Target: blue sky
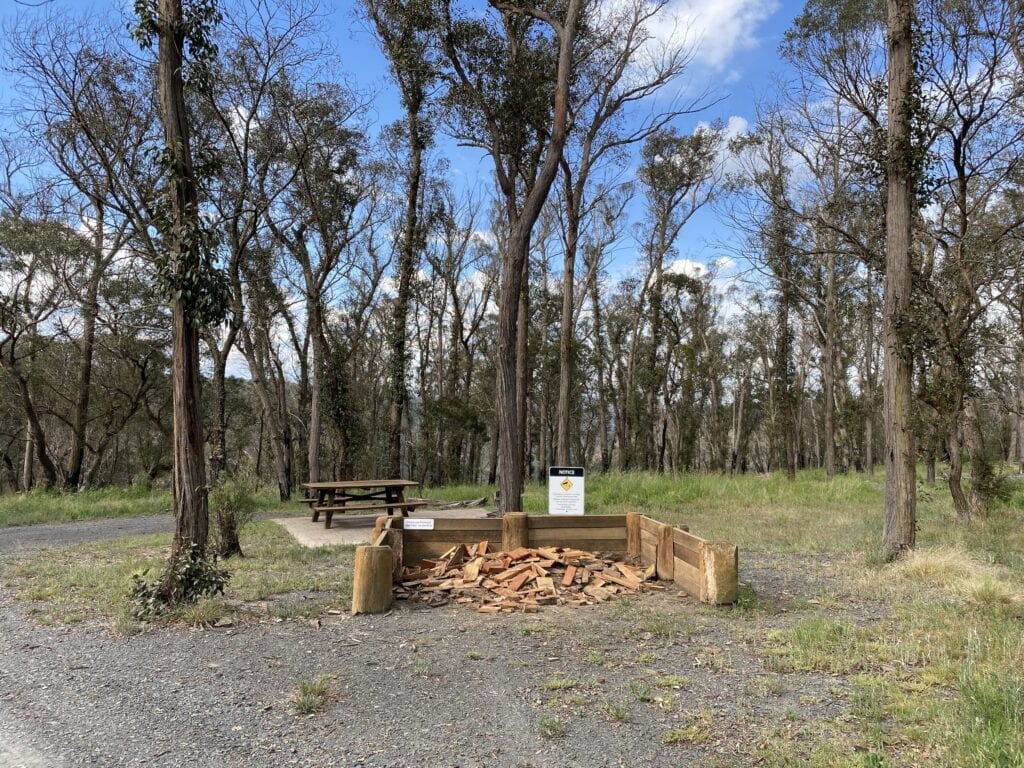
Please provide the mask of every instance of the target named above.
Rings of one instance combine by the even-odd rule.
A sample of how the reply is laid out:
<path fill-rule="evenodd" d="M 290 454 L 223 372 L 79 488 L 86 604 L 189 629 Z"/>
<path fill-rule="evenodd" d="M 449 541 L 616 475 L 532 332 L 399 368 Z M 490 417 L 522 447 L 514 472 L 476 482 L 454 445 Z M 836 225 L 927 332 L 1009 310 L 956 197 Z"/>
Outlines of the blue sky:
<path fill-rule="evenodd" d="M 756 99 L 772 96 L 775 78 L 786 78 L 785 67 L 777 55 L 778 43 L 794 17 L 802 10 L 802 3 L 791 0 L 670 0 L 669 9 L 692 28 L 696 49 L 688 85 L 695 93 L 708 88 L 722 100 L 701 114 L 684 118 L 679 128 L 691 132 L 699 121 L 728 120 L 738 129 L 753 121 Z M 334 45 L 343 69 L 350 73 L 356 83 L 379 90 L 373 107 L 380 125 L 399 117 L 397 100 L 387 78 L 386 65 L 363 22 L 356 18 L 353 1 L 331 2 L 324 0 L 320 9 L 324 12 L 325 36 Z M 730 238 L 723 224 L 709 211 L 700 214 L 687 225 L 677 245 L 681 257 L 703 263 L 724 254 L 715 244 Z M 47 10 L 35 10 L 17 5 L 14 0 L 0 0 L 0 22 L 7 23 L 18 13 L 35 13 L 66 9 L 78 14 L 117 14 L 129 4 L 115 0 L 54 0 Z M 490 172 L 489 161 L 466 150 L 457 150 L 443 143 L 439 150 L 448 153 L 452 171 L 472 184 L 486 185 Z M 632 259 L 628 245 L 617 259 L 612 272 L 626 272 Z M 9 102 L 11 81 L 6 73 L 0 73 L 0 102 Z"/>

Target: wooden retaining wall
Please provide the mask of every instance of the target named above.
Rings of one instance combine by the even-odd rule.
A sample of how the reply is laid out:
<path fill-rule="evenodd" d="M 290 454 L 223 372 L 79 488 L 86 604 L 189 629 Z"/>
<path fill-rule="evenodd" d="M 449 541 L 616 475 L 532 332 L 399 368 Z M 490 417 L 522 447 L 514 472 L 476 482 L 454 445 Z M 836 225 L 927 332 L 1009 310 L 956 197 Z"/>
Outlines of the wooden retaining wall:
<path fill-rule="evenodd" d="M 644 566 L 655 564 L 657 578 L 664 580 L 672 580 L 686 593 L 708 604 L 728 604 L 736 601 L 738 586 L 738 548 L 734 545 L 722 542 L 710 542 L 692 534 L 684 526 L 674 527 L 642 515 L 628 515 L 627 528 L 635 528 L 639 533 L 627 536 L 631 542 L 636 541 L 636 548 L 627 550 L 627 555 L 639 557 Z"/>
<path fill-rule="evenodd" d="M 636 558 L 645 566 L 655 564 L 657 579 L 671 581 L 688 594 L 708 604 L 728 604 L 736 601 L 738 573 L 738 551 L 735 545 L 719 542 L 710 542 L 692 534 L 684 527 L 674 527 L 640 514 L 616 515 L 591 515 L 576 517 L 536 516 L 515 513 L 499 518 L 435 518 L 431 530 L 405 529 L 407 517 L 378 517 L 371 543 L 389 544 L 393 549 L 396 573 L 400 565 L 414 565 L 425 559 L 436 558 L 457 544 L 470 544 L 488 540 L 491 549 L 509 551 L 518 547 L 564 547 L 604 553 L 615 553 Z"/>

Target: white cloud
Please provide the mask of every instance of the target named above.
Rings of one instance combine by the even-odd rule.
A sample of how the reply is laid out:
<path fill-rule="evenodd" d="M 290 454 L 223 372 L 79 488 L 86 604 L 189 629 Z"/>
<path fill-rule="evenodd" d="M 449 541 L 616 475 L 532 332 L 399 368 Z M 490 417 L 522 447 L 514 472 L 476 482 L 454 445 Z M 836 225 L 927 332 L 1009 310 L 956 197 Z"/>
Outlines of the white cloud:
<path fill-rule="evenodd" d="M 695 62 L 716 71 L 722 71 L 736 52 L 755 48 L 758 43 L 757 31 L 761 23 L 777 10 L 779 3 L 775 0 L 671 0 L 658 20 L 651 24 L 651 32 L 663 42 L 687 43 L 694 46 Z"/>
<path fill-rule="evenodd" d="M 706 265 L 689 259 L 681 258 L 673 261 L 664 271 L 671 274 L 681 274 L 696 279 L 702 278 L 708 273 L 708 269 Z"/>

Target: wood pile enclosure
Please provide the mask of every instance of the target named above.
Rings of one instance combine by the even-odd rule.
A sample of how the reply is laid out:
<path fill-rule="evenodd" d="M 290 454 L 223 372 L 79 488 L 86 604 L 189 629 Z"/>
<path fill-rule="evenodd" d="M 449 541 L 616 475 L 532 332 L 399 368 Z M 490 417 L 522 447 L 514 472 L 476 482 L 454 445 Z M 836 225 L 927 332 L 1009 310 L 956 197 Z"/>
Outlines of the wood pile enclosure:
<path fill-rule="evenodd" d="M 657 580 L 673 582 L 690 596 L 710 605 L 729 604 L 737 599 L 738 553 L 736 545 L 708 541 L 689 533 L 685 526 L 675 527 L 640 514 L 614 515 L 592 515 L 576 517 L 536 516 L 513 513 L 500 518 L 441 518 L 437 519 L 378 517 L 369 545 L 388 549 L 391 568 L 375 568 L 373 573 L 360 573 L 359 547 L 355 562 L 353 612 L 375 612 L 383 609 L 379 600 L 364 600 L 358 593 L 369 589 L 379 595 L 385 578 L 390 584 L 402 582 L 403 567 L 423 570 L 448 565 L 437 559 L 456 549 L 507 553 L 527 549 L 556 548 L 625 558 L 643 569 L 652 568 Z"/>

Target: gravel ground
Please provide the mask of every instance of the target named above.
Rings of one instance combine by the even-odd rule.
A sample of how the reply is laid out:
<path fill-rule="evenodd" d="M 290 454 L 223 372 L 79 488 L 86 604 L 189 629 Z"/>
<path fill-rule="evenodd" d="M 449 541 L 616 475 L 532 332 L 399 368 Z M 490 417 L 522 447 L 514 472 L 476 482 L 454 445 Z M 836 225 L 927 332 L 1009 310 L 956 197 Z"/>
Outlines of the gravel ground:
<path fill-rule="evenodd" d="M 168 514 L 149 516 L 102 519 L 53 524 L 41 524 L 22 526 L 0 527 L 0 552 L 8 552 L 19 549 L 51 546 L 62 547 L 92 541 L 126 536 L 150 534 L 173 530 L 173 517 Z"/>
<path fill-rule="evenodd" d="M 784 685 L 761 686 L 766 676 L 754 647 L 773 625 L 784 623 L 784 612 L 753 616 L 701 607 L 669 590 L 635 600 L 631 608 L 609 604 L 587 609 L 548 608 L 538 615 L 483 616 L 461 608 L 415 610 L 401 603 L 385 617 L 330 616 L 320 622 L 247 619 L 230 628 L 212 630 L 156 629 L 130 638 L 116 637 L 98 622 L 51 628 L 34 626 L 25 616 L 25 606 L 0 591 L 0 768 L 52 768 L 67 766 L 230 766 L 473 767 L 750 765 L 758 738 L 781 721 L 834 719 L 845 710 L 845 680 L 819 675 L 786 676 Z M 0 529 L 0 557 L 15 557 L 27 549 L 171 530 L 169 515 Z M 782 603 L 835 591 L 832 563 L 820 557 L 781 570 L 772 558 L 745 556 L 743 579 Z M 298 682 L 323 674 L 332 677 L 332 697 L 324 713 L 296 717 L 287 700 Z M 697 743 L 661 744 L 667 730 L 700 724 Z M 553 727 L 565 732 L 552 736 L 541 733 Z"/>
<path fill-rule="evenodd" d="M 728 609 L 710 609 L 681 598 L 671 588 L 632 601 L 578 609 L 552 607 L 533 615 L 480 615 L 462 607 L 419 611 L 401 603 L 383 617 L 327 616 L 322 622 L 243 619 L 234 627 L 214 630 L 156 629 L 128 638 L 112 636 L 105 626 L 87 623 L 51 628 L 33 626 L 24 615 L 25 606 L 0 591 L 0 766 L 42 768 L 70 766 L 348 766 L 352 768 L 474 768 L 521 768 L 626 766 L 755 765 L 754 746 L 768 728 L 837 718 L 847 709 L 845 680 L 824 674 L 787 675 L 769 687 L 756 646 L 785 613 L 746 614 Z M 768 557 L 744 559 L 744 577 L 762 593 L 805 597 L 828 585 L 829 562 L 813 559 L 782 574 Z M 324 713 L 300 717 L 292 713 L 288 699 L 298 682 L 322 674 L 331 675 L 333 696 Z M 662 744 L 665 732 L 703 722 L 698 743 Z M 546 725 L 565 729 L 553 738 L 542 733 Z"/>

